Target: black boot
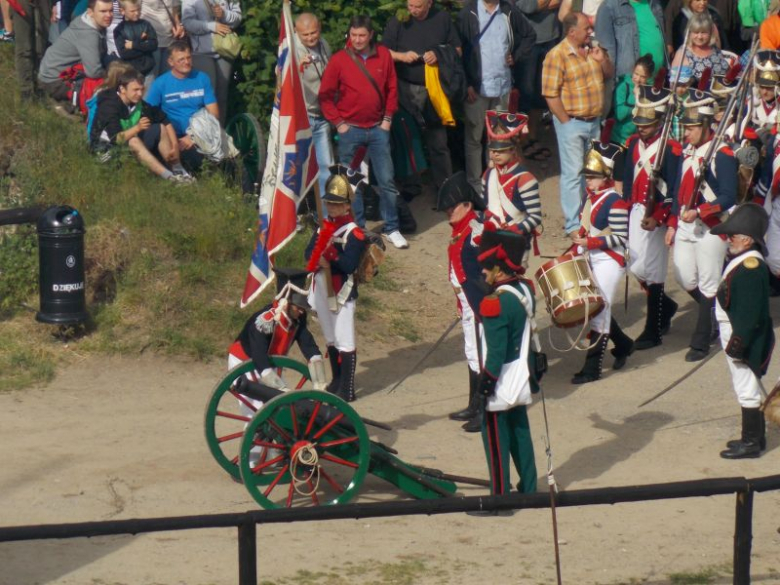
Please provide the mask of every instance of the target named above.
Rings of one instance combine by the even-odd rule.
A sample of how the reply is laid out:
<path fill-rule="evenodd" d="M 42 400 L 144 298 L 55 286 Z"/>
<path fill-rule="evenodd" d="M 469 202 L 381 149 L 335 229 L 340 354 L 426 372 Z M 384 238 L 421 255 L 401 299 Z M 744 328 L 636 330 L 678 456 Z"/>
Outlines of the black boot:
<path fill-rule="evenodd" d="M 732 459 L 755 458 L 759 457 L 761 453 L 762 426 L 761 421 L 763 414 L 759 408 L 746 408 L 742 407 L 742 433 L 743 439 L 735 446 L 721 452 L 720 457 L 727 459 Z"/>
<path fill-rule="evenodd" d="M 326 388 L 327 392 L 333 394 L 337 393 L 340 385 L 341 373 L 341 365 L 339 359 L 339 351 L 333 346 L 327 346 L 327 352 L 332 373 L 332 379 Z"/>
<path fill-rule="evenodd" d="M 607 334 L 602 334 L 592 331 L 590 337 L 593 346 L 587 351 L 585 363 L 581 371 L 575 374 L 571 381 L 572 384 L 582 384 L 598 380 L 601 376 L 602 365 L 609 337 Z"/>
<path fill-rule="evenodd" d="M 613 365 L 613 370 L 619 370 L 623 368 L 628 357 L 634 352 L 635 344 L 633 340 L 623 332 L 613 316 L 610 322 L 610 328 L 609 339 L 613 342 L 614 348 L 610 351 L 615 358 Z"/>
<path fill-rule="evenodd" d="M 766 448 L 766 425 L 765 418 L 762 413 L 760 420 L 759 446 L 761 451 L 764 451 Z M 744 432 L 744 424 L 741 439 L 728 441 L 726 445 L 728 449 L 733 449 L 739 446 L 740 444 L 745 442 L 746 438 Z"/>
<path fill-rule="evenodd" d="M 483 423 L 485 400 L 481 395 L 477 394 L 475 399 L 477 408 L 474 416 L 462 426 L 462 429 L 467 432 L 480 432 L 482 428 Z"/>
<path fill-rule="evenodd" d="M 356 351 L 351 352 L 340 352 L 341 368 L 340 384 L 336 395 L 348 402 L 352 402 L 356 399 L 355 392 L 354 379 L 356 368 Z"/>
<path fill-rule="evenodd" d="M 705 296 L 699 293 L 699 301 L 698 316 L 696 326 L 690 342 L 690 348 L 685 357 L 686 362 L 693 362 L 702 360 L 707 356 L 710 350 L 710 344 L 712 332 L 712 310 L 714 298 Z"/>
<path fill-rule="evenodd" d="M 659 285 L 661 290 L 661 310 L 660 321 L 661 325 L 660 332 L 661 337 L 669 332 L 673 316 L 675 315 L 678 309 L 678 304 L 664 293 L 664 285 L 663 283 Z"/>
<path fill-rule="evenodd" d="M 467 408 L 453 413 L 449 414 L 449 419 L 459 421 L 467 421 L 473 418 L 477 413 L 478 408 L 477 404 L 481 401 L 481 397 L 477 394 L 476 390 L 479 373 L 474 371 L 469 368 L 469 399 Z"/>
<path fill-rule="evenodd" d="M 645 287 L 647 291 L 647 311 L 645 324 L 643 332 L 638 336 L 635 342 L 635 350 L 646 350 L 660 345 L 662 341 L 662 336 L 661 332 L 662 326 L 661 318 L 663 311 L 663 284 L 650 284 Z"/>

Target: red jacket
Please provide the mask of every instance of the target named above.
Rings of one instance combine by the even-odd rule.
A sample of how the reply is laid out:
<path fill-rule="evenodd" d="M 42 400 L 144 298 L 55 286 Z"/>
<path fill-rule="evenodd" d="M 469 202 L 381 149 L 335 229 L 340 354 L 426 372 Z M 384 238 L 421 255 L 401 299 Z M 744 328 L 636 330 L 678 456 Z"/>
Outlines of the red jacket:
<path fill-rule="evenodd" d="M 397 80 L 394 64 L 389 50 L 381 45 L 375 45 L 364 63 L 365 67 L 371 75 L 384 96 L 384 109 L 378 93 L 362 71 L 347 53 L 348 49 L 341 50 L 332 57 L 325 70 L 321 82 L 319 93 L 320 106 L 324 117 L 335 126 L 344 123 L 354 126 L 365 128 L 373 127 L 381 123 L 384 117 L 391 118 L 397 109 Z M 363 58 L 356 54 L 357 59 Z"/>

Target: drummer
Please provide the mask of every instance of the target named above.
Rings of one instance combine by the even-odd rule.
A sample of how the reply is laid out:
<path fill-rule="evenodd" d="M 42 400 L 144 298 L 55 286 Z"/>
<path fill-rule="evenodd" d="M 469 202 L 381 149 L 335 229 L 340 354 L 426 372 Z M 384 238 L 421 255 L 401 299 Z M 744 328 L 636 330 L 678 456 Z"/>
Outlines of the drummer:
<path fill-rule="evenodd" d="M 629 206 L 614 189 L 614 175 L 616 160 L 622 151 L 621 147 L 608 141 L 607 127 L 600 142 L 594 141 L 585 158 L 584 172 L 586 185 L 586 198 L 581 214 L 581 228 L 573 240 L 576 252 L 587 256 L 597 285 L 605 303 L 604 309 L 591 319 L 590 344 L 584 366 L 572 379 L 572 384 L 582 384 L 600 379 L 608 341 L 612 340 L 614 347 L 611 352 L 615 358 L 613 369 L 620 370 L 634 350 L 634 342 L 621 329 L 612 314 L 611 308 L 619 285 L 625 275 Z"/>
<path fill-rule="evenodd" d="M 523 164 L 519 151 L 520 138 L 527 131 L 528 117 L 524 114 L 512 114 L 501 111 L 489 110 L 486 114 L 489 155 L 493 168 L 488 168 L 482 179 L 482 195 L 486 209 L 484 217 L 485 222 L 493 225 L 497 229 L 513 231 L 533 239 L 534 253 L 539 255 L 536 239 L 542 219 L 542 212 L 538 181 L 534 176 Z M 528 250 L 523 261 L 523 266 L 527 266 Z"/>

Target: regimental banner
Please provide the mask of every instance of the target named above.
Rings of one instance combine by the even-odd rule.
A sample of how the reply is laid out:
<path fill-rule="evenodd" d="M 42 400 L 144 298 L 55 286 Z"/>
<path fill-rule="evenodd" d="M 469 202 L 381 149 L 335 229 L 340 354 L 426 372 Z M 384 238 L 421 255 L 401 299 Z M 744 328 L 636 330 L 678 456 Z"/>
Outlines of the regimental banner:
<path fill-rule="evenodd" d="M 259 209 L 256 241 L 241 301 L 242 308 L 248 305 L 274 280 L 273 265 L 273 256 L 289 242 L 295 234 L 297 210 L 302 199 L 315 182 L 318 171 L 310 126 L 296 59 L 295 39 L 289 1 L 284 1 L 280 29 L 277 69 L 277 90 L 271 118 L 266 159 L 258 205 Z"/>

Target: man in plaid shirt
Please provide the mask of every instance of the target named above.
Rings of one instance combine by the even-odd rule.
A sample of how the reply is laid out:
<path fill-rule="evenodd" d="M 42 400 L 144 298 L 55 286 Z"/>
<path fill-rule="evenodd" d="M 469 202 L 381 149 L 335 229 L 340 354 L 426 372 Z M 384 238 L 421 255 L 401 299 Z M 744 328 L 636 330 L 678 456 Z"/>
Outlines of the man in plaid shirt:
<path fill-rule="evenodd" d="M 542 92 L 553 115 L 560 156 L 561 171 L 560 182 L 560 200 L 565 219 L 565 232 L 570 235 L 577 232 L 579 225 L 579 212 L 585 185 L 580 174 L 584 155 L 590 144 L 590 140 L 598 138 L 603 105 L 604 80 L 614 74 L 614 67 L 607 53 L 597 45 L 590 47 L 593 29 L 584 14 L 573 12 L 563 19 L 563 40 L 547 54 L 543 65 L 542 82 Z"/>

